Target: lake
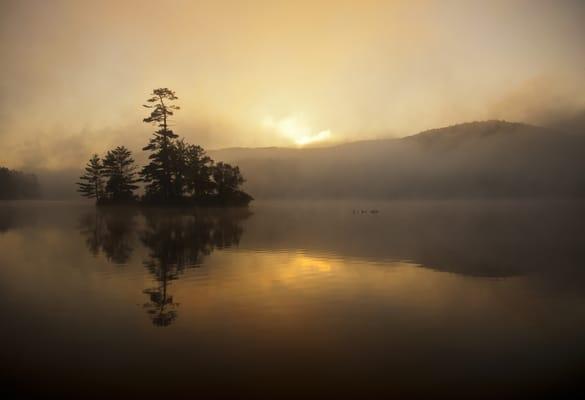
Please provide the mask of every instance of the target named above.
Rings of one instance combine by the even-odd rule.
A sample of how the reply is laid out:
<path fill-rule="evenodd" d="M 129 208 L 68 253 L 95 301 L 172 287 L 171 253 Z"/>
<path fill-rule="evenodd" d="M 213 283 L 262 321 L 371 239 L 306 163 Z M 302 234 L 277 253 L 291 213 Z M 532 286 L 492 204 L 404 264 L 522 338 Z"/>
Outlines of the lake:
<path fill-rule="evenodd" d="M 492 397 L 513 394 L 558 394 L 582 391 L 585 371 L 585 203 L 574 201 L 498 201 L 290 202 L 256 202 L 247 210 L 124 208 L 97 209 L 89 204 L 58 202 L 0 202 L 0 305 L 2 319 L 0 359 L 4 392 L 21 394 L 102 395 L 209 397 L 227 395 L 267 397 L 322 397 L 339 394 L 363 398 L 377 394 L 411 397 L 433 395 Z"/>

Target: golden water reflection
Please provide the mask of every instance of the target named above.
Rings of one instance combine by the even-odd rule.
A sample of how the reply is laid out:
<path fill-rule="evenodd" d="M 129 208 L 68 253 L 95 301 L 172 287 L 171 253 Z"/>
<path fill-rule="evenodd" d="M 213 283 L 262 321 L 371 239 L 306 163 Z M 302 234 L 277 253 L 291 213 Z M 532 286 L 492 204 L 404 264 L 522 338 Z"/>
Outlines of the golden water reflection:
<path fill-rule="evenodd" d="M 430 204 L 377 206 L 380 215 L 354 216 L 347 207 L 260 206 L 246 213 L 223 210 L 111 210 L 82 206 L 40 204 L 0 209 L 0 308 L 5 326 L 0 336 L 14 345 L 0 349 L 4 374 L 15 388 L 40 387 L 62 391 L 65 378 L 70 389 L 90 387 L 99 375 L 102 392 L 154 394 L 287 392 L 301 396 L 300 388 L 310 386 L 318 393 L 420 394 L 486 392 L 497 396 L 510 391 L 551 392 L 561 384 L 573 387 L 581 382 L 585 327 L 585 281 L 582 269 L 584 232 L 576 217 L 583 208 L 497 204 L 491 206 Z"/>

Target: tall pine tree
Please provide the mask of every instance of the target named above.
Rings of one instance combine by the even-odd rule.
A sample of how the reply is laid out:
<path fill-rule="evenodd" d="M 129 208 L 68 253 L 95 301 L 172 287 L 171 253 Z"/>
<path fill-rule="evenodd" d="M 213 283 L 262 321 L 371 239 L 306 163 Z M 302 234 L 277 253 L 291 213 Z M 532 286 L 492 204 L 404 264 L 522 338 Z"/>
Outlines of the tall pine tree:
<path fill-rule="evenodd" d="M 178 99 L 174 91 L 167 88 L 159 88 L 153 90 L 144 107 L 150 109 L 150 115 L 142 120 L 147 123 L 153 124 L 157 127 L 144 150 L 150 152 L 148 164 L 142 168 L 139 174 L 145 184 L 144 202 L 154 202 L 162 204 L 201 204 L 246 205 L 252 200 L 251 196 L 241 190 L 244 180 L 238 167 L 221 162 L 216 164 L 205 152 L 202 147 L 187 143 L 170 129 L 170 119 L 179 107 L 172 103 Z M 86 173 L 78 184 L 83 196 L 96 198 L 98 203 L 117 203 L 137 200 L 134 191 L 139 187 L 135 184 L 141 180 L 136 177 L 136 168 L 130 151 L 124 147 L 118 147 L 107 153 L 102 163 L 96 154 L 90 161 L 86 169 Z"/>
<path fill-rule="evenodd" d="M 95 153 L 90 159 L 86 165 L 84 174 L 80 178 L 80 182 L 77 182 L 78 187 L 77 191 L 80 192 L 83 197 L 91 198 L 95 198 L 96 202 L 100 202 L 104 197 L 104 185 L 103 166 L 100 157 Z"/>
<path fill-rule="evenodd" d="M 135 184 L 139 181 L 136 176 L 136 167 L 130 151 L 123 146 L 117 146 L 114 150 L 108 151 L 103 161 L 103 175 L 108 178 L 106 185 L 106 192 L 108 199 L 113 202 L 123 202 L 130 201 L 135 199 L 134 191 L 139 187 Z"/>
<path fill-rule="evenodd" d="M 159 128 L 154 133 L 148 144 L 143 150 L 152 152 L 149 157 L 150 161 L 148 165 L 144 166 L 141 172 L 141 176 L 146 185 L 146 196 L 152 198 L 164 201 L 172 200 L 180 197 L 181 193 L 178 190 L 175 180 L 177 174 L 173 171 L 175 144 L 175 140 L 178 136 L 169 127 L 169 119 L 179 107 L 171 103 L 178 99 L 174 91 L 167 88 L 159 88 L 152 91 L 151 96 L 143 106 L 152 110 L 149 116 L 142 121 L 154 124 Z"/>

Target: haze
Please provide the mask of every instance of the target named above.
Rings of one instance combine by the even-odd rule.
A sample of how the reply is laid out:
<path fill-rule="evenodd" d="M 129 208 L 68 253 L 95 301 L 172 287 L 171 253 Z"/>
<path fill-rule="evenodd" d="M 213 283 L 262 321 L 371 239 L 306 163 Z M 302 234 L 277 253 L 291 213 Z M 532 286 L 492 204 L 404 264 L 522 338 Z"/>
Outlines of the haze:
<path fill-rule="evenodd" d="M 3 150 L 0 164 L 12 168 L 57 170 L 82 167 L 91 153 L 103 151 L 121 143 L 138 152 L 153 130 L 142 122 L 145 112 L 141 105 L 154 87 L 169 87 L 177 92 L 182 109 L 174 121 L 176 131 L 188 140 L 209 148 L 320 145 L 385 137 L 399 137 L 434 128 L 471 120 L 502 119 L 545 125 L 575 116 L 585 108 L 585 4 L 578 1 L 394 1 L 314 1 L 167 2 L 141 1 L 2 1 L 0 20 L 0 51 L 3 59 L 0 77 L 0 146 Z"/>

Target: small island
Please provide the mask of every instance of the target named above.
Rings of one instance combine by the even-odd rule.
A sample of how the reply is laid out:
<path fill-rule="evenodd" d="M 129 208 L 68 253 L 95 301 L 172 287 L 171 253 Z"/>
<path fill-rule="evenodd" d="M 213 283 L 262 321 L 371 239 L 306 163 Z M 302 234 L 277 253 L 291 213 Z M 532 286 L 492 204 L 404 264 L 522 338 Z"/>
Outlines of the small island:
<path fill-rule="evenodd" d="M 122 145 L 108 151 L 102 158 L 96 153 L 90 158 L 78 183 L 78 191 L 84 197 L 95 199 L 97 205 L 136 204 L 166 206 L 196 205 L 201 206 L 246 206 L 254 199 L 240 188 L 245 181 L 238 167 L 226 163 L 213 161 L 201 146 L 190 144 L 180 137 L 169 128 L 170 117 L 181 108 L 173 102 L 178 99 L 174 91 L 167 88 L 153 89 L 151 96 L 143 106 L 151 110 L 150 114 L 142 121 L 157 126 L 156 130 L 143 150 L 149 152 L 149 163 L 139 170 L 130 150 Z M 144 183 L 144 194 L 139 196 L 135 193 L 139 188 L 139 183 Z"/>

